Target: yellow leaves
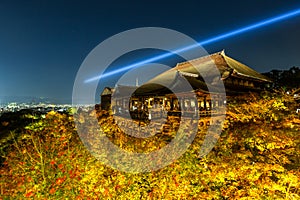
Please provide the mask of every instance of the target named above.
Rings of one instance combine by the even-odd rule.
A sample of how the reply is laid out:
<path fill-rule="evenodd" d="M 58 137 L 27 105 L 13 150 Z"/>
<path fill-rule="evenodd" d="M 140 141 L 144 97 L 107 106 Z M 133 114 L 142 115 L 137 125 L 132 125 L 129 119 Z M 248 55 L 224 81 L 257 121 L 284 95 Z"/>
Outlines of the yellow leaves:
<path fill-rule="evenodd" d="M 288 184 L 290 188 L 291 187 L 299 187 L 300 185 L 300 177 L 297 176 L 294 172 L 290 171 L 290 172 L 280 174 L 279 177 L 281 181 L 281 184 L 285 185 Z"/>
<path fill-rule="evenodd" d="M 72 125 L 73 117 L 53 112 L 48 113 L 46 118 L 34 122 L 19 139 L 24 142 L 18 151 L 13 151 L 8 154 L 6 168 L 1 169 L 1 174 L 8 179 L 4 186 L 10 189 L 5 194 L 18 194 L 12 192 L 14 188 L 24 186 L 21 196 L 15 196 L 23 199 L 23 194 L 36 195 L 32 198 L 61 199 L 86 199 L 98 197 L 102 199 L 224 199 L 284 199 L 299 198 L 300 178 L 299 166 L 295 164 L 298 158 L 299 146 L 299 135 L 295 128 L 300 125 L 294 122 L 293 118 L 289 118 L 288 125 L 277 130 L 276 126 L 281 125 L 281 121 L 268 123 L 269 117 L 278 117 L 282 106 L 276 99 L 269 100 L 256 98 L 248 103 L 238 104 L 230 108 L 226 124 L 227 128 L 223 133 L 214 149 L 205 157 L 199 160 L 198 153 L 202 143 L 202 138 L 204 131 L 199 134 L 189 150 L 180 158 L 171 165 L 152 173 L 134 174 L 126 174 L 110 168 L 96 161 L 83 146 L 76 134 Z M 101 137 L 109 137 L 116 145 L 120 144 L 126 150 L 134 151 L 139 148 L 147 148 L 150 152 L 167 144 L 164 137 L 157 138 L 158 142 L 150 140 L 145 141 L 139 140 L 130 140 L 122 131 L 112 124 L 113 118 L 109 116 L 105 116 L 98 121 L 106 135 L 102 133 Z M 31 134 L 34 138 L 40 154 L 33 150 L 31 141 Z M 100 142 L 92 137 L 91 144 L 100 149 Z M 48 182 L 43 185 L 42 173 L 43 169 Z M 79 117 L 79 121 L 84 122 L 84 116 L 79 113 L 74 117 Z M 20 182 L 21 175 L 32 180 Z M 91 112 L 88 117 L 95 118 L 95 112 Z M 31 155 L 37 162 L 30 160 L 27 154 Z M 93 136 L 87 127 L 87 136 Z M 39 155 L 42 155 L 44 160 L 40 161 Z M 291 130 L 290 124 L 296 126 Z M 11 179 L 17 181 L 10 184 Z M 135 144 L 140 142 L 140 146 Z"/>
<path fill-rule="evenodd" d="M 80 114 L 78 115 L 76 120 L 80 123 L 82 124 L 85 123 L 85 117 L 82 115 Z"/>
<path fill-rule="evenodd" d="M 287 108 L 284 104 L 284 102 L 280 99 L 276 100 L 275 100 L 272 105 L 272 107 L 276 109 L 277 110 L 287 110 Z"/>
<path fill-rule="evenodd" d="M 46 118 L 53 117 L 57 115 L 58 113 L 52 110 L 53 111 L 49 111 L 46 115 Z"/>

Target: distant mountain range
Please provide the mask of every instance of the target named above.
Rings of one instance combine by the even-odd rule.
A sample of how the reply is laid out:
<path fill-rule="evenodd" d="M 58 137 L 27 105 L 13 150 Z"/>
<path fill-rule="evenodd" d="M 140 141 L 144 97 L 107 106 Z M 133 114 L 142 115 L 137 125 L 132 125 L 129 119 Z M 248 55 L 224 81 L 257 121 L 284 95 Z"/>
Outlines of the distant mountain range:
<path fill-rule="evenodd" d="M 53 104 L 69 104 L 71 103 L 71 99 L 59 99 L 42 97 L 24 96 L 0 96 L 0 105 L 3 104 L 5 104 L 13 102 L 19 103 L 34 104 L 42 103 Z"/>

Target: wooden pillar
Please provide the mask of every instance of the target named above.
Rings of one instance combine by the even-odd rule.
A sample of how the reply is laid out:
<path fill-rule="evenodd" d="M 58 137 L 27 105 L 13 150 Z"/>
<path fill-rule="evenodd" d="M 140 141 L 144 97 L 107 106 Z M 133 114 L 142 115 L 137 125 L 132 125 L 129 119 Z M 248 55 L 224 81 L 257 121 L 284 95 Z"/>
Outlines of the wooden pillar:
<path fill-rule="evenodd" d="M 184 100 L 184 98 L 181 98 L 180 101 L 180 107 L 182 111 L 185 109 Z"/>

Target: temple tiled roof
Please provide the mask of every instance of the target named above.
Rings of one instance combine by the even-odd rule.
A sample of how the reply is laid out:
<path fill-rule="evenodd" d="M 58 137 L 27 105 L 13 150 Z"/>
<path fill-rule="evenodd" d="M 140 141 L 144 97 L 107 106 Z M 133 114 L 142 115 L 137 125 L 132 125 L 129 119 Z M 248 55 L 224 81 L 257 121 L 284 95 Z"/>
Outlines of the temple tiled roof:
<path fill-rule="evenodd" d="M 226 55 L 224 51 L 213 54 L 177 64 L 174 68 L 170 69 L 155 77 L 137 89 L 135 92 L 136 95 L 163 94 L 170 93 L 173 89 L 177 90 L 184 90 L 186 91 L 190 89 L 193 90 L 208 91 L 208 85 L 210 89 L 209 92 L 219 92 L 220 88 L 215 86 L 221 81 L 218 80 L 225 80 L 231 77 L 239 78 L 239 79 L 256 82 L 262 84 L 271 82 L 271 80 L 265 76 L 257 72 L 244 64 L 241 63 Z M 188 81 L 188 85 L 187 87 L 186 81 Z M 184 81 L 182 78 L 179 77 L 184 77 Z"/>

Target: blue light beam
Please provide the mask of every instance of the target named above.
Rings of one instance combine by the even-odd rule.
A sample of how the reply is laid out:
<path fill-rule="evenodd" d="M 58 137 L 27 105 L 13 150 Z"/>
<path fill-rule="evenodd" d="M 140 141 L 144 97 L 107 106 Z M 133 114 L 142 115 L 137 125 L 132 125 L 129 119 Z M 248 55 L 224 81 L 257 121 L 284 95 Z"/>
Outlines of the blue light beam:
<path fill-rule="evenodd" d="M 234 36 L 240 34 L 272 24 L 286 19 L 294 17 L 300 14 L 300 9 L 295 10 L 272 18 L 249 25 L 242 28 L 238 29 L 222 34 L 213 37 L 200 42 L 198 42 L 198 44 L 188 46 L 172 51 L 174 52 L 169 52 L 150 58 L 144 60 L 133 64 L 128 65 L 122 68 L 117 69 L 113 71 L 85 80 L 84 82 L 87 83 L 99 80 L 101 78 L 106 78 L 110 76 L 114 75 L 127 70 L 132 69 L 139 66 L 166 58 L 178 53 L 183 52 L 190 50 L 199 46 L 203 46 Z"/>

